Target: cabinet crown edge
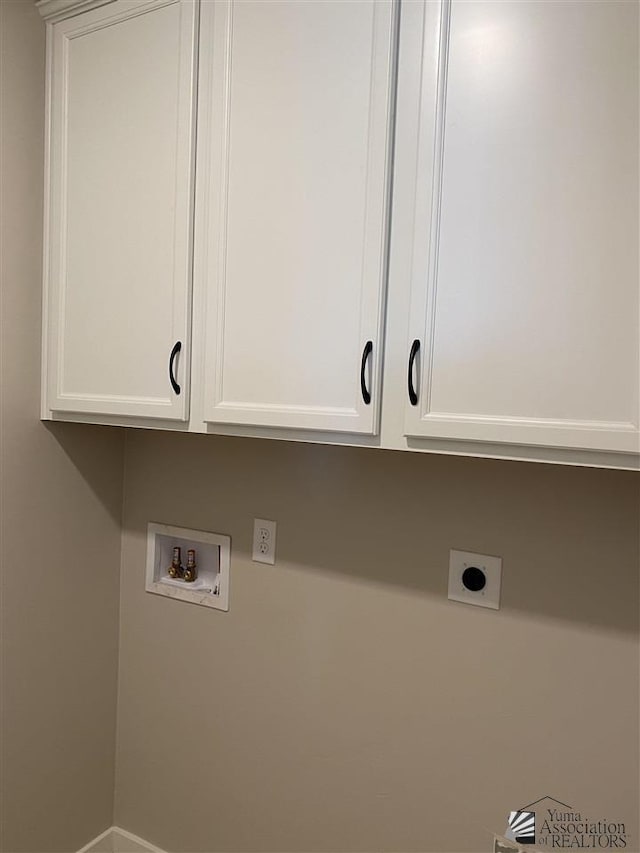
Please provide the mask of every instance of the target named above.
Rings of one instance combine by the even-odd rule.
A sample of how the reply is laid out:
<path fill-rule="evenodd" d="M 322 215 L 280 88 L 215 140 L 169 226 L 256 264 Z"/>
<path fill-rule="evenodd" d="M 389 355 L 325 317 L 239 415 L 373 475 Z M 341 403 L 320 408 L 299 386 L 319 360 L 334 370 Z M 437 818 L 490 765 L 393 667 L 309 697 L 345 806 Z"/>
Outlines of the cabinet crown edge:
<path fill-rule="evenodd" d="M 36 6 L 41 16 L 45 22 L 61 20 L 115 1 L 113 0 L 36 0 Z"/>

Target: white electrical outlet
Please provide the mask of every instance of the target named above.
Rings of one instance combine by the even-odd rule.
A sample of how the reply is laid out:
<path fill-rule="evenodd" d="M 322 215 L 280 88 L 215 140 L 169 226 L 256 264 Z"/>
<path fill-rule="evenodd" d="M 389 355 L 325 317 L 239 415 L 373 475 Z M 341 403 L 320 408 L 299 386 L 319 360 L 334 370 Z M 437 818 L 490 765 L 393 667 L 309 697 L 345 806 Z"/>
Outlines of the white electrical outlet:
<path fill-rule="evenodd" d="M 276 533 L 276 522 L 268 520 L 255 518 L 254 523 L 252 559 L 253 561 L 272 565 L 275 564 Z"/>
<path fill-rule="evenodd" d="M 500 599 L 502 558 L 462 551 L 451 550 L 450 557 L 448 599 L 494 609 L 499 609 Z"/>

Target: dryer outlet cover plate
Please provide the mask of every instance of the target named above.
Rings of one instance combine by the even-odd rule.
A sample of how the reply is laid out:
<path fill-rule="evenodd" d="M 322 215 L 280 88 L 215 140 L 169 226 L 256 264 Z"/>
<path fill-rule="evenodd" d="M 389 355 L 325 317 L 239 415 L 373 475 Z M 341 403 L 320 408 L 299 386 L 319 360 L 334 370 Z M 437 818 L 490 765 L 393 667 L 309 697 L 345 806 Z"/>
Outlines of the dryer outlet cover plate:
<path fill-rule="evenodd" d="M 451 549 L 450 554 L 448 599 L 493 609 L 499 609 L 500 603 L 502 559 L 498 557 Z"/>

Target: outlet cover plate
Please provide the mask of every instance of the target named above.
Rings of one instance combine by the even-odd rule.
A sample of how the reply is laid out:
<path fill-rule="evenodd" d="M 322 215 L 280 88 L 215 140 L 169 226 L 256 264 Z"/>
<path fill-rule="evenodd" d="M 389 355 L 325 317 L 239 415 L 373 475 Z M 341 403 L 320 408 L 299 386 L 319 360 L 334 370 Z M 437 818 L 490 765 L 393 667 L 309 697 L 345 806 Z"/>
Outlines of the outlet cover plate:
<path fill-rule="evenodd" d="M 451 600 L 498 610 L 500 602 L 502 559 L 498 557 L 457 550 L 450 550 L 450 556 L 448 598 Z M 485 576 L 485 584 L 482 589 L 475 591 L 467 588 L 463 582 L 463 574 L 467 568 L 480 569 Z"/>
<path fill-rule="evenodd" d="M 271 565 L 275 565 L 276 533 L 276 522 L 270 520 L 255 518 L 254 523 L 252 554 L 253 561 Z"/>

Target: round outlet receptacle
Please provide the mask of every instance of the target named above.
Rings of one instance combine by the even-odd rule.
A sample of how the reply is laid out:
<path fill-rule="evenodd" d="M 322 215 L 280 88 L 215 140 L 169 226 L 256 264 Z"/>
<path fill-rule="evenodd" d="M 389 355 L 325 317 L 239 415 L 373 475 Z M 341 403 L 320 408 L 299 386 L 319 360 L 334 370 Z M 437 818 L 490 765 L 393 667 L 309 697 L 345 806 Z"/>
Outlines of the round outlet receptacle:
<path fill-rule="evenodd" d="M 483 590 L 487 582 L 486 576 L 484 571 L 478 567 L 472 566 L 473 567 L 468 567 L 463 571 L 461 580 L 464 587 L 471 592 L 479 592 Z"/>

